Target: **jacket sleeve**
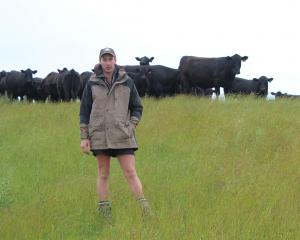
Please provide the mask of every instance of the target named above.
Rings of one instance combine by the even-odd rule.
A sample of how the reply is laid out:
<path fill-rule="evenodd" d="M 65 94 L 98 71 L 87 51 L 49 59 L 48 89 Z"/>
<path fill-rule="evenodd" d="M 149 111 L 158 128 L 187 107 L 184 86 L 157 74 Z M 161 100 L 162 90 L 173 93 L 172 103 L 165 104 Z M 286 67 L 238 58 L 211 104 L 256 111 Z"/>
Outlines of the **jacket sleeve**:
<path fill-rule="evenodd" d="M 132 81 L 131 90 L 129 103 L 130 115 L 130 120 L 136 127 L 141 119 L 143 108 L 140 97 L 133 81 L 132 79 Z"/>
<path fill-rule="evenodd" d="M 88 126 L 90 118 L 90 115 L 92 107 L 92 103 L 93 103 L 91 87 L 89 83 L 90 82 L 88 82 L 85 87 L 83 93 L 80 106 L 80 134 L 81 140 L 83 139 L 87 139 L 89 138 L 88 133 Z"/>

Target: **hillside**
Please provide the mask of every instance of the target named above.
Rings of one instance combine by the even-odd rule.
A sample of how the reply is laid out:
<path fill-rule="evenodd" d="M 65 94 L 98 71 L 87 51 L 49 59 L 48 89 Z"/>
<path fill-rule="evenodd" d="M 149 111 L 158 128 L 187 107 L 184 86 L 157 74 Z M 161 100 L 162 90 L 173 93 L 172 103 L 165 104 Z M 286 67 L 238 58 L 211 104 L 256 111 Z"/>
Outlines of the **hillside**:
<path fill-rule="evenodd" d="M 79 103 L 42 104 L 12 103 L 0 98 L 0 239 L 172 239 L 297 239 L 300 235 L 299 185 L 300 167 L 299 157 L 300 153 L 300 101 L 292 100 L 269 101 L 248 97 L 226 98 L 226 102 L 183 96 L 159 100 L 143 98 L 144 112 L 136 133 L 140 149 L 136 153 L 138 173 L 144 186 L 144 191 L 151 204 L 155 214 L 155 218 L 144 221 L 140 218 L 140 213 L 124 179 L 117 160 L 112 160 L 110 184 L 114 226 L 103 225 L 97 214 L 96 175 L 96 162 L 92 155 L 81 155 L 79 148 L 79 126 L 78 121 Z"/>

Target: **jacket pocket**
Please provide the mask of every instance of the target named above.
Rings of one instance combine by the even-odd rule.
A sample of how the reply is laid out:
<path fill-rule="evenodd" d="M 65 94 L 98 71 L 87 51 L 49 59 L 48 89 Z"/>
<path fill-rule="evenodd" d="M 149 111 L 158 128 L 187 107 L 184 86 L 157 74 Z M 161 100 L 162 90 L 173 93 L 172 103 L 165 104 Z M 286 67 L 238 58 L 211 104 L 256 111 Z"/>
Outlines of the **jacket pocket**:
<path fill-rule="evenodd" d="M 117 122 L 116 120 L 116 128 L 117 132 L 116 133 L 116 137 L 119 139 L 127 139 L 133 137 L 133 128 L 134 128 L 133 124 L 129 121 L 118 120 Z"/>
<path fill-rule="evenodd" d="M 100 116 L 93 116 L 90 121 L 88 128 L 89 132 L 89 136 L 92 137 L 98 132 L 103 132 L 105 128 L 104 127 L 104 117 Z"/>

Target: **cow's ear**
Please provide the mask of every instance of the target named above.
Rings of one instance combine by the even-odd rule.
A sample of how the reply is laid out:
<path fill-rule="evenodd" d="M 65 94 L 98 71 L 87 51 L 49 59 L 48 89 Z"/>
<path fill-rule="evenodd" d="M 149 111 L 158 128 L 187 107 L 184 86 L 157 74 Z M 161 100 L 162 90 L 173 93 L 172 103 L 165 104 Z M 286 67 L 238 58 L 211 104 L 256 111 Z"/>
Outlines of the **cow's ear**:
<path fill-rule="evenodd" d="M 151 57 L 149 60 L 149 62 L 152 62 L 154 58 L 155 57 Z"/>
<path fill-rule="evenodd" d="M 138 61 L 140 61 L 142 60 L 138 57 L 136 57 L 134 58 Z"/>
<path fill-rule="evenodd" d="M 95 73 L 95 69 L 91 69 L 91 71 Z"/>
<path fill-rule="evenodd" d="M 268 82 L 270 82 L 274 79 L 272 78 L 270 78 L 269 77 Z"/>
<path fill-rule="evenodd" d="M 60 74 L 62 71 L 63 70 L 57 69 L 57 70 Z"/>
<path fill-rule="evenodd" d="M 271 95 L 276 95 L 276 93 L 272 92 L 271 91 Z"/>
<path fill-rule="evenodd" d="M 246 61 L 248 58 L 248 56 L 245 56 L 241 58 L 243 60 L 241 61 Z"/>
<path fill-rule="evenodd" d="M 227 55 L 226 60 L 231 60 L 233 58 L 229 56 L 228 57 Z"/>
<path fill-rule="evenodd" d="M 20 71 L 23 73 L 25 73 L 25 71 L 23 70 Z"/>
<path fill-rule="evenodd" d="M 37 70 L 32 71 L 33 74 L 36 74 L 37 72 Z"/>
<path fill-rule="evenodd" d="M 253 81 L 259 81 L 259 79 L 255 78 L 253 78 Z"/>

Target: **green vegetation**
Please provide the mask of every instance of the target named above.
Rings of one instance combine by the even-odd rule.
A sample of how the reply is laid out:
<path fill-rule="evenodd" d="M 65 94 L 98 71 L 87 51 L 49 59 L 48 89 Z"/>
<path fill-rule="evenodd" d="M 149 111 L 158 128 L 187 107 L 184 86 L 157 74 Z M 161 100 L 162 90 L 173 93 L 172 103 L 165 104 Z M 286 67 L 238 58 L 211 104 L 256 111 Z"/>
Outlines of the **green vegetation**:
<path fill-rule="evenodd" d="M 143 220 L 137 205 L 131 194 L 116 160 L 112 159 L 111 180 L 110 187 L 113 212 L 113 226 L 102 223 L 97 213 L 97 196 L 95 186 L 97 172 L 95 157 L 81 154 L 79 148 L 79 128 L 78 119 L 79 103 L 39 104 L 0 101 L 0 239 L 137 239 L 197 239 L 267 239 L 300 239 L 300 189 L 299 185 L 300 167 L 300 102 L 295 100 L 268 101 L 249 97 L 227 98 L 225 102 L 182 96 L 160 100 L 150 99 L 143 99 L 144 113 L 136 134 L 140 148 L 136 153 L 138 173 L 143 183 L 146 196 L 150 201 L 155 214 L 152 219 Z"/>

